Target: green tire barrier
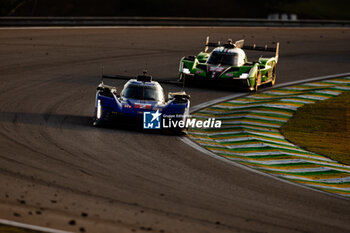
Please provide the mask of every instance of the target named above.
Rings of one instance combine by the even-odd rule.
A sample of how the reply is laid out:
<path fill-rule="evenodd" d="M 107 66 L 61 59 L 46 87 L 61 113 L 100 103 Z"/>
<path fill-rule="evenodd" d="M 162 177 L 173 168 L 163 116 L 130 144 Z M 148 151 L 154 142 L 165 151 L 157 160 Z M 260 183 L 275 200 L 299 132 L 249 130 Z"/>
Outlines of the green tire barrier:
<path fill-rule="evenodd" d="M 200 110 L 191 115 L 198 119 L 214 118 L 222 121 L 222 128 L 204 128 L 190 129 L 188 135 L 190 139 L 212 152 L 233 161 L 275 176 L 320 190 L 343 196 L 350 197 L 350 166 L 345 165 L 321 155 L 307 151 L 293 144 L 284 138 L 280 131 L 281 126 L 291 118 L 296 110 L 306 104 L 310 104 L 336 96 L 350 89 L 350 77 L 345 77 L 301 84 L 270 90 L 217 104 Z"/>

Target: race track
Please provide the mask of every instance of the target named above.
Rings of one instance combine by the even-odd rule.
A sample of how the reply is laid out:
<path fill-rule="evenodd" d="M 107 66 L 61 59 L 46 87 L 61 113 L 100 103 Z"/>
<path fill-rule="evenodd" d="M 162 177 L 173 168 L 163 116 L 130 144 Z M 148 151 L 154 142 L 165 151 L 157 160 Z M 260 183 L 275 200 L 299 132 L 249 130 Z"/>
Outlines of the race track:
<path fill-rule="evenodd" d="M 275 40 L 280 42 L 280 59 L 277 68 L 277 84 L 316 76 L 350 72 L 350 29 L 216 28 L 62 28 L 45 29 L 0 29 L 0 218 L 77 232 L 283 232 L 350 232 L 350 201 L 292 185 L 239 168 L 207 156 L 185 144 L 177 136 L 154 134 L 135 130 L 95 128 L 91 126 L 96 85 L 98 84 L 102 66 L 107 74 L 136 75 L 146 68 L 154 78 L 176 79 L 179 59 L 185 55 L 193 55 L 204 48 L 205 36 L 210 35 L 213 40 L 239 39 L 245 38 L 247 44 L 265 44 Z M 227 90 L 185 87 L 186 92 L 191 93 L 191 106 L 233 93 Z M 177 91 L 180 87 L 164 84 L 165 91 Z M 260 53 L 248 53 L 249 60 L 256 60 Z M 123 81 L 118 81 L 118 90 L 122 89 Z"/>

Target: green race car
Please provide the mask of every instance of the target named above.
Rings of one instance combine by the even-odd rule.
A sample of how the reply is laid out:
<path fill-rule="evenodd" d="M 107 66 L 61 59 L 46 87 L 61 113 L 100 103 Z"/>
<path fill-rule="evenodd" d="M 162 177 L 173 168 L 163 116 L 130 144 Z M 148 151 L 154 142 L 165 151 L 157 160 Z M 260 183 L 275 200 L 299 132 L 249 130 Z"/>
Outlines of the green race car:
<path fill-rule="evenodd" d="M 252 91 L 256 91 L 260 85 L 265 84 L 274 85 L 276 78 L 276 66 L 278 61 L 279 43 L 276 43 L 276 48 L 260 47 L 254 45 L 252 46 L 244 46 L 244 40 L 239 40 L 234 43 L 229 39 L 227 43 L 220 46 L 220 42 L 214 43 L 209 43 L 209 37 L 207 37 L 205 49 L 196 56 L 183 57 L 180 62 L 179 73 L 179 80 L 187 84 L 198 82 L 200 83 L 207 82 L 222 83 L 235 87 L 241 87 L 246 88 Z M 260 57 L 258 61 L 249 62 L 245 53 L 244 50 L 252 50 L 270 52 L 275 52 L 275 57 Z M 208 52 L 209 47 L 216 47 L 210 52 Z"/>

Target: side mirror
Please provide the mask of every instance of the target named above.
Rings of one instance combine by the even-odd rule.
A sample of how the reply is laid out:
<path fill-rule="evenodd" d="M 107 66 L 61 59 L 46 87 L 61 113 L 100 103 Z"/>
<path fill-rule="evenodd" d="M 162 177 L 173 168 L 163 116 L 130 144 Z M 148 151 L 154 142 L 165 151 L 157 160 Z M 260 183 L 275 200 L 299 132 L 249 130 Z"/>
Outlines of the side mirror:
<path fill-rule="evenodd" d="M 195 61 L 196 57 L 194 56 L 188 56 L 187 59 L 191 61 Z"/>
<path fill-rule="evenodd" d="M 166 99 L 166 103 L 167 102 L 172 99 L 173 99 L 173 95 L 169 93 L 168 94 L 168 95 Z"/>
<path fill-rule="evenodd" d="M 117 89 L 114 87 L 112 87 L 110 91 L 115 95 L 117 95 Z"/>

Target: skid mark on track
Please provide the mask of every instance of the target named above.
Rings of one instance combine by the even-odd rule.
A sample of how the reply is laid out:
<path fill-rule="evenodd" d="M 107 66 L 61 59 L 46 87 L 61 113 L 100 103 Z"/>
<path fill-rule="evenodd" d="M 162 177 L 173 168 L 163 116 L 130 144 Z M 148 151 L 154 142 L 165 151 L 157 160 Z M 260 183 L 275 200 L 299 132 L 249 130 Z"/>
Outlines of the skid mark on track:
<path fill-rule="evenodd" d="M 279 130 L 293 115 L 296 110 L 306 104 L 310 104 L 333 97 L 350 90 L 350 77 L 344 77 L 289 86 L 270 90 L 248 96 L 230 100 L 213 105 L 193 113 L 194 117 L 202 119 L 213 118 L 222 120 L 222 129 L 190 129 L 188 136 L 194 141 L 211 152 L 235 162 L 281 178 L 317 189 L 350 198 L 350 166 L 341 164 L 324 156 L 304 150 L 285 139 Z"/>

